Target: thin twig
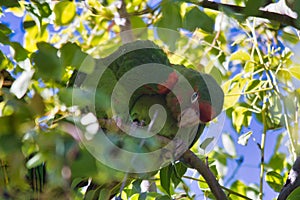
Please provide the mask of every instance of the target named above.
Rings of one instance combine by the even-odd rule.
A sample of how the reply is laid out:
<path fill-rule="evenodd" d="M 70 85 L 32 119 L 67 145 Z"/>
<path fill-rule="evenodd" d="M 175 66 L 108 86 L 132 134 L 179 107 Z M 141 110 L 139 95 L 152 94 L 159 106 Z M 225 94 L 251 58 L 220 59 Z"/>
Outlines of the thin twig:
<path fill-rule="evenodd" d="M 263 132 L 261 137 L 261 141 L 260 148 L 261 154 L 260 171 L 260 186 L 259 199 L 263 200 L 263 183 L 264 179 L 265 157 L 265 150 L 266 136 L 267 130 L 266 113 L 265 107 L 263 110 L 262 108 L 262 113 L 263 128 Z M 266 105 L 266 103 L 264 100 L 264 105 Z"/>
<path fill-rule="evenodd" d="M 221 185 L 220 186 L 221 188 L 226 191 L 230 194 L 240 197 L 247 200 L 252 200 L 252 199 L 243 195 L 228 188 Z M 185 176 L 184 174 L 183 178 L 189 179 L 204 183 L 208 183 L 206 181 L 196 178 L 188 176 Z"/>

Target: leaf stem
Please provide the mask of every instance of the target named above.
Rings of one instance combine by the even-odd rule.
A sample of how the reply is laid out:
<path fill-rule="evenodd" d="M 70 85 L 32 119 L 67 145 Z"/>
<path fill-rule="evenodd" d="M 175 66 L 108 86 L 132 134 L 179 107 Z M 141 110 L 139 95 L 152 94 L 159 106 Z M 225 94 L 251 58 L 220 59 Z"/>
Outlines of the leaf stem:
<path fill-rule="evenodd" d="M 262 200 L 263 198 L 263 188 L 264 174 L 265 162 L 265 150 L 266 136 L 267 130 L 266 113 L 266 108 L 265 108 L 263 109 L 261 115 L 262 113 L 263 130 L 261 138 L 261 142 L 260 146 L 261 154 L 260 171 L 260 182 L 259 199 Z M 264 101 L 264 106 L 266 106 L 266 97 Z"/>

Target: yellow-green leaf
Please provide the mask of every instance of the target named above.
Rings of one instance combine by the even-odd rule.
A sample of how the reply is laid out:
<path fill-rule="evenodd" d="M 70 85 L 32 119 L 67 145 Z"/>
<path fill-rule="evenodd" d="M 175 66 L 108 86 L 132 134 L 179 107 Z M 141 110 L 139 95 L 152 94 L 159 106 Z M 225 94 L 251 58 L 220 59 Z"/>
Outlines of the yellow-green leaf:
<path fill-rule="evenodd" d="M 292 76 L 300 80 L 300 65 L 295 65 L 290 68 L 289 69 L 290 72 Z"/>
<path fill-rule="evenodd" d="M 58 3 L 57 3 L 54 8 L 55 18 L 55 23 L 58 25 L 66 25 L 70 23 L 74 18 L 76 14 L 76 6 L 74 2 L 70 1 L 62 1 Z"/>
<path fill-rule="evenodd" d="M 283 179 L 281 175 L 274 171 L 271 171 L 266 174 L 266 181 L 271 188 L 275 191 L 278 192 L 280 191 L 282 187 L 284 182 L 283 183 Z"/>
<path fill-rule="evenodd" d="M 231 55 L 230 61 L 231 60 L 247 61 L 251 59 L 251 58 L 248 52 L 247 52 L 243 50 L 239 50 L 235 52 Z"/>

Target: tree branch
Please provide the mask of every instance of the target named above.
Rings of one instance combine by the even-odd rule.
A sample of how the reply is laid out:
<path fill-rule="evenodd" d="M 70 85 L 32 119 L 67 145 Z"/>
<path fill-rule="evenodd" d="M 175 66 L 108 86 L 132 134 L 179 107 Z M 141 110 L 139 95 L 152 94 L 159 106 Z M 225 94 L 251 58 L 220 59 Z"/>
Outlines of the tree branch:
<path fill-rule="evenodd" d="M 121 28 L 120 34 L 122 41 L 123 45 L 124 44 L 134 41 L 134 37 L 132 31 L 131 22 L 129 16 L 129 15 L 126 9 L 126 5 L 125 0 L 120 0 L 121 4 L 118 10 L 120 17 L 124 16 L 125 22 L 123 25 L 120 25 L 120 30 Z"/>
<path fill-rule="evenodd" d="M 285 184 L 281 190 L 277 199 L 278 200 L 286 200 L 286 199 L 290 194 L 293 190 L 300 186 L 300 180 L 299 176 L 300 172 L 300 157 L 297 157 L 297 158 L 292 168 L 289 173 L 289 175 L 287 179 Z"/>
<path fill-rule="evenodd" d="M 256 11 L 258 12 L 252 13 L 248 16 L 263 18 L 270 20 L 273 20 L 279 22 L 284 25 L 287 25 L 292 26 L 297 29 L 300 29 L 300 22 L 296 19 L 287 15 L 277 13 L 268 11 L 258 10 Z M 188 2 L 200 6 L 204 8 L 207 8 L 218 11 L 222 11 L 224 8 L 227 9 L 232 10 L 234 14 L 246 15 L 244 13 L 245 7 L 220 3 L 204 0 L 200 2 L 190 1 L 188 0 Z"/>
<path fill-rule="evenodd" d="M 193 168 L 197 170 L 203 177 L 205 179 L 211 190 L 211 191 L 216 198 L 218 200 L 226 200 L 228 199 L 226 195 L 219 184 L 214 175 L 210 170 L 208 166 L 200 159 L 190 150 L 188 150 L 182 155 L 182 159 L 189 165 Z"/>

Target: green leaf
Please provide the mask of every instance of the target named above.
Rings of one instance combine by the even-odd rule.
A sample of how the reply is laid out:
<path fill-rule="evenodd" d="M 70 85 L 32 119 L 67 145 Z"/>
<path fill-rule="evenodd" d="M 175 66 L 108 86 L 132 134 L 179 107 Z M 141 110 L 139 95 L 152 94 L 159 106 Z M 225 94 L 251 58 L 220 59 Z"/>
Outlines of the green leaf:
<path fill-rule="evenodd" d="M 206 190 L 205 191 L 209 190 L 209 186 L 206 182 L 206 180 L 202 177 L 204 176 L 201 176 L 199 177 L 200 181 L 198 181 L 199 188 L 202 190 Z"/>
<path fill-rule="evenodd" d="M 62 65 L 65 67 L 70 66 L 77 68 L 75 69 L 80 69 L 81 72 L 88 73 L 88 74 L 93 72 L 95 65 L 95 63 L 92 57 L 89 55 L 81 51 L 81 49 L 77 44 L 68 42 L 69 43 L 64 44 L 60 50 L 61 54 Z"/>
<path fill-rule="evenodd" d="M 106 200 L 111 198 L 109 198 L 111 195 L 111 193 L 109 189 L 108 188 L 104 188 L 100 190 L 99 196 L 98 200 Z"/>
<path fill-rule="evenodd" d="M 187 168 L 183 163 L 179 162 L 177 163 L 176 164 L 172 166 L 173 170 L 173 172 L 171 178 L 174 185 L 174 188 L 176 188 L 181 181 L 181 180 L 183 176 L 187 170 Z"/>
<path fill-rule="evenodd" d="M 165 167 L 160 170 L 160 182 L 162 187 L 167 193 L 168 194 L 170 195 L 171 178 L 171 176 L 172 170 L 170 165 L 169 165 Z"/>
<path fill-rule="evenodd" d="M 41 42 L 37 44 L 38 50 L 39 51 L 34 54 L 33 55 L 33 60 L 37 69 L 37 75 L 44 79 L 45 80 L 55 80 L 60 81 L 62 77 L 64 70 L 62 66 L 61 65 L 60 60 L 57 54 L 57 49 L 49 44 L 45 42 Z"/>
<path fill-rule="evenodd" d="M 247 16 L 254 15 L 254 16 L 258 14 L 259 12 L 260 14 L 260 12 L 259 8 L 264 5 L 265 1 L 266 0 L 248 0 L 246 4 L 246 6 L 244 10 L 243 9 L 243 13 Z"/>
<path fill-rule="evenodd" d="M 141 192 L 141 184 L 142 180 L 140 179 L 136 180 L 132 183 L 132 194 L 139 193 Z"/>
<path fill-rule="evenodd" d="M 202 11 L 197 7 L 194 7 L 186 13 L 184 17 L 183 24 L 183 28 L 189 30 L 189 31 L 193 31 L 197 28 L 199 28 L 209 33 L 212 33 L 214 30 L 214 20 L 207 15 L 207 14 Z"/>
<path fill-rule="evenodd" d="M 251 59 L 251 57 L 249 53 L 243 50 L 239 50 L 235 52 L 231 55 L 230 59 L 232 62 L 232 60 L 247 61 Z"/>
<path fill-rule="evenodd" d="M 178 4 L 176 3 L 168 3 L 167 0 L 163 1 L 166 3 L 162 4 L 162 17 L 160 20 L 159 27 L 175 30 L 178 30 L 182 25 L 182 18 L 180 12 L 180 8 Z"/>
<path fill-rule="evenodd" d="M 93 94 L 89 91 L 83 90 L 80 88 L 61 88 L 58 94 L 60 101 L 61 101 L 68 106 L 73 106 L 75 105 L 83 107 L 90 105 L 92 97 L 93 98 L 95 98 L 94 94 Z M 103 100 L 106 97 L 102 97 L 100 93 L 98 97 L 96 93 L 96 95 L 97 99 L 100 101 L 102 100 L 102 102 L 100 102 L 99 103 L 100 106 L 103 102 Z M 98 105 L 97 101 L 96 104 L 97 105 Z"/>
<path fill-rule="evenodd" d="M 236 181 L 232 184 L 231 188 L 233 191 L 237 191 L 240 193 L 238 194 L 245 195 L 246 195 L 247 186 L 241 181 L 238 180 Z"/>
<path fill-rule="evenodd" d="M 239 134 L 243 126 L 248 127 L 250 125 L 252 117 L 252 112 L 250 112 L 248 108 L 243 106 L 238 106 L 234 108 L 232 114 L 232 122 L 234 127 Z"/>
<path fill-rule="evenodd" d="M 236 152 L 235 145 L 233 141 L 231 136 L 228 134 L 222 134 L 222 140 L 224 148 L 226 152 L 227 153 L 231 156 L 234 157 L 236 156 Z"/>
<path fill-rule="evenodd" d="M 165 195 L 164 196 L 160 196 L 154 199 L 157 200 L 171 200 L 173 199 L 169 196 Z"/>
<path fill-rule="evenodd" d="M 8 35 L 12 33 L 12 30 L 5 25 L 6 24 L 0 23 L 0 32 L 1 32 L 6 35 Z"/>
<path fill-rule="evenodd" d="M 50 16 L 52 12 L 52 11 L 49 4 L 45 2 L 41 4 L 37 2 L 36 1 L 36 6 L 37 6 L 40 13 L 40 15 L 42 18 L 46 18 Z"/>
<path fill-rule="evenodd" d="M 72 22 L 76 14 L 76 6 L 74 2 L 72 1 L 68 1 L 64 0 L 66 1 L 61 1 L 54 6 L 55 19 L 55 23 L 58 25 L 62 25 L 60 26 L 66 25 Z"/>
<path fill-rule="evenodd" d="M 22 61 L 26 59 L 27 57 L 28 59 L 28 53 L 29 53 L 20 43 L 16 42 L 11 42 L 10 44 L 14 51 L 13 56 L 14 54 L 14 58 L 18 63 L 18 61 Z"/>
<path fill-rule="evenodd" d="M 251 80 L 247 85 L 245 89 L 245 92 L 254 91 L 256 90 L 262 85 L 263 81 L 255 79 L 256 80 Z"/>
<path fill-rule="evenodd" d="M 281 153 L 275 153 L 271 158 L 268 164 L 266 165 L 275 171 L 280 172 L 283 170 L 284 166 L 285 158 L 285 154 Z"/>
<path fill-rule="evenodd" d="M 18 4 L 18 0 L 0 0 L 0 4 L 1 6 L 10 7 L 20 7 L 19 2 Z"/>
<path fill-rule="evenodd" d="M 249 139 L 253 133 L 252 131 L 248 131 L 247 133 L 241 135 L 238 139 L 238 144 L 245 146 L 247 145 Z"/>
<path fill-rule="evenodd" d="M 168 3 L 168 0 L 164 0 L 166 1 L 162 4 L 162 17 L 157 21 L 155 25 L 158 27 L 157 32 L 159 38 L 163 41 L 169 46 L 171 51 L 175 49 L 175 45 L 180 36 L 178 30 L 182 25 L 182 18 L 180 12 L 180 8 L 178 4 L 174 3 Z"/>
<path fill-rule="evenodd" d="M 287 200 L 299 200 L 300 198 L 300 187 L 297 187 L 297 188 L 293 190 L 289 196 L 288 195 Z"/>
<path fill-rule="evenodd" d="M 214 140 L 214 137 L 210 137 L 206 138 L 200 145 L 200 148 L 204 150 L 205 150 L 210 143 Z"/>
<path fill-rule="evenodd" d="M 11 62 L 2 52 L 1 50 L 0 53 L 0 70 L 3 69 L 11 69 L 13 68 L 13 64 Z"/>
<path fill-rule="evenodd" d="M 237 75 L 232 79 L 224 83 L 222 87 L 225 94 L 224 103 L 224 109 L 226 110 L 236 105 L 239 99 L 247 81 L 247 79 L 241 77 L 240 73 L 239 75 Z"/>
<path fill-rule="evenodd" d="M 281 175 L 274 171 L 269 171 L 271 172 L 267 172 L 266 177 L 266 181 L 268 184 L 274 191 L 279 192 L 281 189 L 284 183 L 283 178 Z"/>

